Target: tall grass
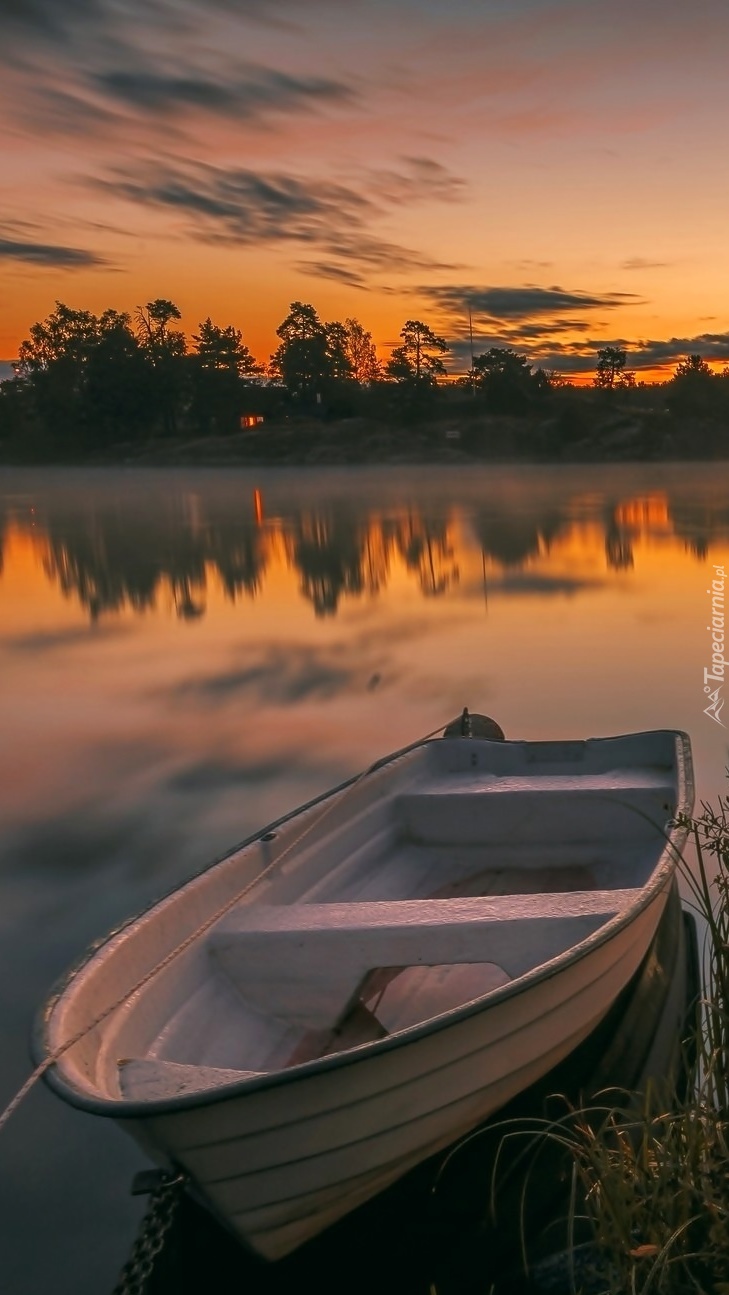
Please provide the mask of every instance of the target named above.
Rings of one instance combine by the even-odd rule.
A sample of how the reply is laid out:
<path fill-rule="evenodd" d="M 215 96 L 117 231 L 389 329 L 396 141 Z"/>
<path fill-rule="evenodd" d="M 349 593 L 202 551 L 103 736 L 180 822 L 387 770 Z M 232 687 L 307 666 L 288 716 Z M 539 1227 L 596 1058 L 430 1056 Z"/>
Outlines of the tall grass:
<path fill-rule="evenodd" d="M 729 1110 L 729 796 L 719 798 L 717 810 L 702 802 L 702 813 L 698 818 L 681 817 L 678 825 L 687 828 L 694 844 L 697 862 L 696 873 L 684 865 L 682 871 L 691 893 L 692 904 L 702 922 L 706 923 L 706 937 L 704 978 L 705 990 L 696 1038 L 700 1085 L 708 1100 L 726 1115 Z"/>
<path fill-rule="evenodd" d="M 566 1151 L 572 1174 L 571 1235 L 586 1224 L 598 1258 L 599 1279 L 589 1290 L 616 1295 L 729 1295 L 729 797 L 720 799 L 716 810 L 703 803 L 700 817 L 680 819 L 695 847 L 696 870 L 681 866 L 693 906 L 706 933 L 704 956 L 704 991 L 687 1053 L 688 1083 L 680 1095 L 653 1081 L 641 1096 L 611 1094 L 603 1104 L 569 1112 L 546 1131 Z M 573 1273 L 573 1290 L 581 1290 Z"/>

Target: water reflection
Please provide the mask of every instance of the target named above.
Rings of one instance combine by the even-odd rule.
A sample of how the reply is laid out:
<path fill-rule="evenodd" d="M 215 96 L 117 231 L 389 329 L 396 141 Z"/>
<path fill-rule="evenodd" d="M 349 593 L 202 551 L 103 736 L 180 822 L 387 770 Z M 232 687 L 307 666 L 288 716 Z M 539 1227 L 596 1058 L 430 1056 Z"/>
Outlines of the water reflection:
<path fill-rule="evenodd" d="M 243 486 L 221 493 L 215 480 L 192 491 L 148 492 L 141 498 L 121 498 L 103 489 L 81 508 L 77 498 L 40 489 L 26 497 L 0 500 L 0 570 L 10 544 L 24 540 L 49 581 L 82 605 L 93 622 L 106 613 L 129 610 L 142 614 L 170 601 L 180 620 L 204 618 L 212 585 L 232 602 L 264 597 L 286 571 L 295 573 L 299 593 L 318 617 L 335 617 L 345 601 L 376 596 L 404 573 L 425 598 L 439 598 L 454 591 L 463 572 L 489 568 L 503 576 L 558 564 L 560 554 L 571 552 L 573 568 L 593 569 L 600 553 L 606 572 L 629 573 L 635 569 L 635 543 L 659 543 L 704 561 L 711 543 L 729 535 L 729 505 L 720 498 L 691 498 L 691 488 L 679 478 L 667 489 L 621 495 L 564 489 L 514 494 L 485 478 L 479 490 L 461 488 L 449 498 L 447 478 L 437 506 L 354 495 L 315 502 L 277 496 L 277 489 Z"/>
<path fill-rule="evenodd" d="M 461 712 L 463 705 L 495 716 L 510 737 L 571 737 L 670 726 L 691 732 L 700 796 L 715 797 L 726 765 L 726 730 L 703 715 L 709 564 L 729 560 L 729 468 L 723 465 L 624 466 L 268 472 L 5 471 L 0 486 L 0 663 L 3 685 L 0 731 L 0 1012 L 6 1045 L 0 1058 L 0 1104 L 25 1078 L 30 1020 L 53 980 L 91 940 L 248 833 Z M 111 1289 L 131 1238 L 133 1219 L 127 1184 L 142 1158 L 102 1124 L 94 1128 L 41 1090 L 4 1133 L 0 1217 L 5 1222 L 3 1278 L 15 1295 L 51 1288 L 60 1272 L 76 1295 Z"/>

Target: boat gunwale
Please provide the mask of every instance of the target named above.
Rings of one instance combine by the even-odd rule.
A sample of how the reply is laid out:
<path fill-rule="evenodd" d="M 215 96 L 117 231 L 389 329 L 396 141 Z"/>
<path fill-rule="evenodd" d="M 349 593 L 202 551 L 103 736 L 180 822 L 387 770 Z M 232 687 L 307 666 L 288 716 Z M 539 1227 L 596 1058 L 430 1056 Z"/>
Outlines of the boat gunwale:
<path fill-rule="evenodd" d="M 320 1073 L 359 1063 L 438 1033 L 532 989 L 537 984 L 553 978 L 594 951 L 637 918 L 673 879 L 688 831 L 674 826 L 669 832 L 661 828 L 665 842 L 657 863 L 633 904 L 610 918 L 584 939 L 491 992 L 391 1035 L 293 1066 L 170 1097 L 143 1100 L 92 1095 L 66 1079 L 56 1062 L 43 1075 L 49 1086 L 75 1108 L 121 1121 L 146 1119 L 205 1107 L 292 1082 L 302 1082 Z M 79 976 L 125 929 L 147 918 L 174 895 L 292 819 L 342 793 L 363 777 L 362 771 L 272 821 L 200 869 L 180 885 L 175 886 L 91 945 L 60 981 L 36 1016 L 31 1037 L 31 1056 L 38 1065 L 49 1056 L 49 1025 L 57 1006 Z M 693 768 L 689 735 L 683 730 L 659 729 L 592 739 L 563 739 L 559 740 L 606 742 L 667 734 L 675 741 L 675 762 L 672 772 L 676 780 L 677 803 L 672 821 L 691 812 L 694 800 Z M 444 739 L 430 736 L 380 758 L 363 772 L 365 777 L 389 765 L 405 755 Z M 507 739 L 515 745 L 530 745 L 530 739 Z M 482 742 L 492 739 L 475 737 L 464 740 Z"/>

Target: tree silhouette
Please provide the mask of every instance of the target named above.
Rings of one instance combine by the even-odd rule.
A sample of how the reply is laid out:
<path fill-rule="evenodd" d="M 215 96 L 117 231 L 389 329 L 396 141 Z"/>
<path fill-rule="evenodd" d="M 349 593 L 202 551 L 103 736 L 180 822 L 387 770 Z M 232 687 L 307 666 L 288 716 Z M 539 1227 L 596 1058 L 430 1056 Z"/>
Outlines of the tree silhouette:
<path fill-rule="evenodd" d="M 177 355 L 186 353 L 186 345 L 184 334 L 169 327 L 171 320 L 181 320 L 181 314 L 177 306 L 169 300 L 160 298 L 149 302 L 144 306 L 137 307 L 136 316 L 140 341 L 154 361 L 171 353 Z"/>
<path fill-rule="evenodd" d="M 333 380 L 337 382 L 345 382 L 352 379 L 352 371 L 347 349 L 347 333 L 345 325 L 337 321 L 325 324 L 326 354 L 329 361 L 329 373 L 325 375 L 326 380 Z"/>
<path fill-rule="evenodd" d="M 402 345 L 394 349 L 386 368 L 387 373 L 401 383 L 413 383 L 429 385 L 435 384 L 438 377 L 446 375 L 446 369 L 440 356 L 447 353 L 450 349 L 444 338 L 436 335 L 429 326 L 418 320 L 408 320 L 401 331 Z"/>
<path fill-rule="evenodd" d="M 92 347 L 98 339 L 100 326 L 98 318 L 89 311 L 75 310 L 56 300 L 56 309 L 44 320 L 33 325 L 30 330 L 30 338 L 21 343 L 16 371 L 22 377 L 29 377 L 37 373 L 48 370 L 54 365 L 65 362 L 70 366 L 69 370 L 80 380 L 82 369 Z"/>
<path fill-rule="evenodd" d="M 615 346 L 607 346 L 597 351 L 598 357 L 594 385 L 599 388 L 612 390 L 618 384 L 618 380 L 625 367 L 627 356 L 625 350 Z"/>
<path fill-rule="evenodd" d="M 198 333 L 192 336 L 200 369 L 215 372 L 226 372 L 241 378 L 251 377 L 263 371 L 243 341 L 242 332 L 231 325 L 221 327 L 214 325 L 208 315 L 206 320 L 200 323 Z"/>
<path fill-rule="evenodd" d="M 89 419 L 93 426 L 95 435 L 108 445 L 128 435 L 137 435 L 145 424 L 148 416 L 152 379 L 150 364 L 132 330 L 130 315 L 107 309 L 100 318 L 98 340 L 90 352 L 86 364 L 86 393 Z"/>
<path fill-rule="evenodd" d="M 700 378 L 713 377 L 713 373 L 708 363 L 702 358 L 700 354 L 693 353 L 686 356 L 685 359 L 678 363 L 674 372 L 674 378 Z"/>
<path fill-rule="evenodd" d="M 20 345 L 16 372 L 21 388 L 25 388 L 36 417 L 53 442 L 72 448 L 101 440 L 111 441 L 132 429 L 137 430 L 145 420 L 148 388 L 148 368 L 127 314 L 108 309 L 99 317 L 88 311 L 73 309 L 57 300 L 55 310 L 44 320 L 32 325 L 29 338 Z"/>
<path fill-rule="evenodd" d="M 187 348 L 185 336 L 183 332 L 170 327 L 171 322 L 181 319 L 180 311 L 174 303 L 167 299 L 158 298 L 138 307 L 136 313 L 137 333 L 140 343 L 154 370 L 154 380 L 152 386 L 152 412 L 161 418 L 163 429 L 166 434 L 173 434 L 177 431 L 178 414 L 184 400 L 185 374 L 183 363 Z"/>
<path fill-rule="evenodd" d="M 381 368 L 371 334 L 356 318 L 349 317 L 344 320 L 343 343 L 351 377 L 358 383 L 369 383 L 377 380 L 381 375 Z"/>
<path fill-rule="evenodd" d="M 673 377 L 668 384 L 667 397 L 668 406 L 671 412 L 682 415 L 691 414 L 705 415 L 720 409 L 723 392 L 722 381 L 716 379 L 708 363 L 698 353 L 691 353 L 677 364 Z"/>
<path fill-rule="evenodd" d="M 522 412 L 539 392 L 539 385 L 532 374 L 531 367 L 526 357 L 508 348 L 492 347 L 487 352 L 474 357 L 472 381 L 487 397 L 492 408 L 500 412 Z"/>
<path fill-rule="evenodd" d="M 270 359 L 270 373 L 282 379 L 290 394 L 299 398 L 304 406 L 315 405 L 321 395 L 324 382 L 333 376 L 333 362 L 329 347 L 326 328 L 312 305 L 296 301 L 291 303 L 290 312 L 275 332 L 282 342 Z"/>
<path fill-rule="evenodd" d="M 198 333 L 193 335 L 196 351 L 190 358 L 191 397 L 190 417 L 202 431 L 232 432 L 238 428 L 245 387 L 261 370 L 242 338 L 242 333 L 231 324 L 223 328 L 213 324 L 209 317 L 200 324 Z"/>

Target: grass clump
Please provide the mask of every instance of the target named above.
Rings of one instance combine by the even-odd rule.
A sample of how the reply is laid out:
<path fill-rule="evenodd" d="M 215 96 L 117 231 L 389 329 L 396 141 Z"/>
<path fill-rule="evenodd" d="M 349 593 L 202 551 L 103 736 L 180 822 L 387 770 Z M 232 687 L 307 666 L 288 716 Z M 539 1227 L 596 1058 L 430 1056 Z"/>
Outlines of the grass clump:
<path fill-rule="evenodd" d="M 579 1110 L 571 1108 L 547 1133 L 567 1152 L 572 1174 L 570 1229 L 573 1240 L 586 1229 L 598 1258 L 599 1281 L 589 1289 L 616 1295 L 729 1295 L 729 798 L 720 799 L 717 811 L 704 803 L 700 817 L 679 819 L 696 848 L 697 870 L 682 868 L 691 894 L 690 902 L 706 932 L 703 969 L 704 993 L 697 1010 L 694 1035 L 688 1042 L 688 1082 L 680 1095 L 651 1082 L 642 1096 L 611 1094 L 606 1103 Z M 573 1290 L 582 1289 L 573 1273 Z"/>

